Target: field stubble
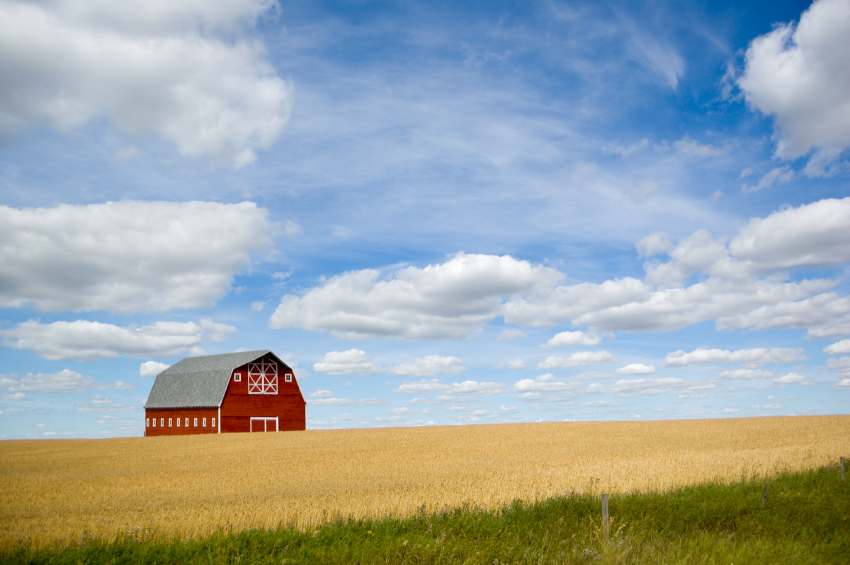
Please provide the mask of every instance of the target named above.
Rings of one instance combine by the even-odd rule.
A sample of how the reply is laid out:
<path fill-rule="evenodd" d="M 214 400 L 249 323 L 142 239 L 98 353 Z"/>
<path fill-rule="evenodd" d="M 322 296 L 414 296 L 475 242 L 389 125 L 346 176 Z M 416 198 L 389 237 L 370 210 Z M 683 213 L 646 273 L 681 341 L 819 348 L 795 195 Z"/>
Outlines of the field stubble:
<path fill-rule="evenodd" d="M 8 549 L 21 540 L 35 546 L 78 541 L 83 537 L 112 538 L 147 531 L 155 537 L 201 537 L 222 528 L 246 529 L 285 526 L 304 529 L 341 518 L 398 517 L 467 505 L 496 510 L 516 500 L 533 501 L 569 493 L 621 493 L 659 491 L 711 481 L 725 483 L 747 478 L 768 478 L 783 472 L 815 468 L 833 462 L 849 448 L 850 416 L 823 416 L 650 422 L 556 423 L 292 432 L 273 434 L 242 434 L 97 440 L 0 441 L 0 549 Z"/>

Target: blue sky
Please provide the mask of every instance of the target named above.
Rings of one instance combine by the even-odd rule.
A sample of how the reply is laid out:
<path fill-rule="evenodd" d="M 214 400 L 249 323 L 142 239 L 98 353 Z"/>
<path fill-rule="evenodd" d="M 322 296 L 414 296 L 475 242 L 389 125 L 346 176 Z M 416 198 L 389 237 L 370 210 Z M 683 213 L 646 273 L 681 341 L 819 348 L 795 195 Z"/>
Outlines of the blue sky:
<path fill-rule="evenodd" d="M 539 421 L 665 419 L 847 413 L 850 402 L 850 150 L 850 1 L 815 2 L 469 3 L 208 1 L 128 2 L 58 1 L 0 3 L 0 438 L 141 436 L 144 405 L 157 371 L 187 356 L 269 348 L 295 366 L 311 429 Z"/>

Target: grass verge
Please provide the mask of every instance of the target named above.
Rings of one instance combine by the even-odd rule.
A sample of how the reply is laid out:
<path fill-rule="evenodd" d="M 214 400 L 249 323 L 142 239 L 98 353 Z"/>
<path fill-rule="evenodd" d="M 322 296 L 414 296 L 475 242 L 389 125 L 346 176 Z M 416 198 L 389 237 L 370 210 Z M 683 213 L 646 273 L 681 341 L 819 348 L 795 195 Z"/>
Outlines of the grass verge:
<path fill-rule="evenodd" d="M 611 539 L 606 543 L 602 538 L 600 497 L 588 495 L 567 495 L 532 504 L 516 503 L 495 513 L 467 507 L 434 515 L 423 511 L 413 518 L 370 521 L 338 520 L 306 533 L 287 528 L 233 532 L 223 531 L 201 540 L 161 540 L 149 532 L 125 533 L 113 541 L 82 540 L 72 546 L 34 549 L 23 542 L 0 558 L 1 563 L 17 564 L 232 563 L 258 564 L 375 563 L 455 563 L 491 565 L 530 563 L 640 563 L 645 564 L 850 563 L 850 480 L 841 480 L 836 466 L 783 475 L 770 483 L 766 507 L 760 507 L 764 482 L 746 481 L 729 485 L 705 484 L 661 494 L 612 495 L 610 499 Z"/>

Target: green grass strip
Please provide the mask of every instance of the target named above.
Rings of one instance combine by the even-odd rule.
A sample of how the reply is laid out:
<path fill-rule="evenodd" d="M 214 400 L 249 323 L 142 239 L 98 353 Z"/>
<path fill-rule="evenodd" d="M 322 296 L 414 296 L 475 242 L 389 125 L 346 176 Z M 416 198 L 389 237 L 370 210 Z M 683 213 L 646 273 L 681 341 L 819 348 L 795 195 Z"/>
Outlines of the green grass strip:
<path fill-rule="evenodd" d="M 846 564 L 850 562 L 850 480 L 841 480 L 836 466 L 784 475 L 770 482 L 766 508 L 761 507 L 763 483 L 750 481 L 730 485 L 704 484 L 663 494 L 614 495 L 610 496 L 611 538 L 606 544 L 602 538 L 600 497 L 574 494 L 531 504 L 516 503 L 496 513 L 467 508 L 436 514 L 422 513 L 412 518 L 371 521 L 339 520 L 306 533 L 285 528 L 269 531 L 220 532 L 205 539 L 164 542 L 124 537 L 111 542 L 88 540 L 67 548 L 33 549 L 23 544 L 0 558 L 0 562 L 12 564 L 120 564 L 129 563 L 184 564 L 315 564 L 319 563 L 420 564 L 462 563 L 488 565 L 546 563 L 736 564 Z"/>

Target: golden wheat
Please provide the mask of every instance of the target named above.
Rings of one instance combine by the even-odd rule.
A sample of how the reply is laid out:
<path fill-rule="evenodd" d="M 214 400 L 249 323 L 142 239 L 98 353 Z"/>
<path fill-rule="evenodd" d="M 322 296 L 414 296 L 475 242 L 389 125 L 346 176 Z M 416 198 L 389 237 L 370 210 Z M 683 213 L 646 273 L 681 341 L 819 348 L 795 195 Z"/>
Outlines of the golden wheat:
<path fill-rule="evenodd" d="M 221 528 L 311 527 L 339 517 L 409 516 L 424 506 L 429 511 L 469 504 L 494 510 L 516 499 L 529 501 L 566 493 L 654 491 L 708 481 L 735 481 L 745 477 L 768 477 L 780 472 L 812 468 L 835 461 L 849 449 L 850 416 L 830 416 L 648 422 L 554 423 L 422 428 L 348 430 L 96 440 L 0 441 L 0 548 L 5 549 L 21 539 L 36 545 L 79 540 L 81 536 L 110 537 L 147 530 L 164 537 L 201 537 Z"/>

